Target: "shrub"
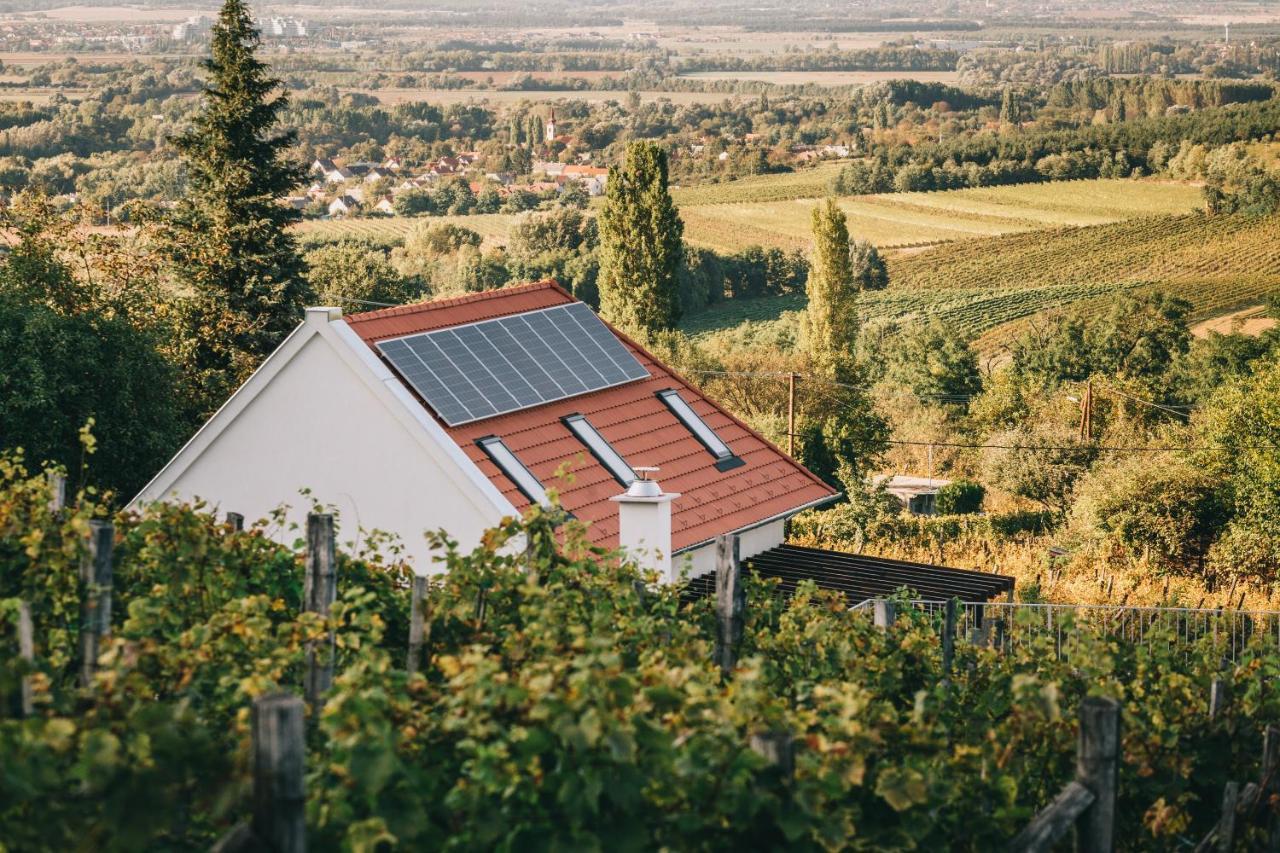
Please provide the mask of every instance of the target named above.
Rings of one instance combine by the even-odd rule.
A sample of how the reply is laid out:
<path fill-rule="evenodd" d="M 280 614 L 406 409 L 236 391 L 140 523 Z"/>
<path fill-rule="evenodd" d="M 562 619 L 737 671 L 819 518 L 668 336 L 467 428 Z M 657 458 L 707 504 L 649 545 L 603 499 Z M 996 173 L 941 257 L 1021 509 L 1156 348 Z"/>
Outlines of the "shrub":
<path fill-rule="evenodd" d="M 936 509 L 939 514 L 971 514 L 980 512 L 985 495 L 985 490 L 982 485 L 968 480 L 958 480 L 941 487 L 936 497 Z"/>

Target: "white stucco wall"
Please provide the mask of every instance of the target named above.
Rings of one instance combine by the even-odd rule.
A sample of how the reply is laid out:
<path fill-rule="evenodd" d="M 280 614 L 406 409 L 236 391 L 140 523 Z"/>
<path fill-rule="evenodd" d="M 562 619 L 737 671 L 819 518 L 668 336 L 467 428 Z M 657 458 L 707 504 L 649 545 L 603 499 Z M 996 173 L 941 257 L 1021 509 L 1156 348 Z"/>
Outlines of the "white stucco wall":
<path fill-rule="evenodd" d="M 739 534 L 739 559 L 744 559 L 784 543 L 785 539 L 785 519 L 779 519 Z M 715 546 L 713 542 L 691 551 L 676 555 L 675 560 L 675 570 L 677 575 L 686 571 L 688 578 L 715 571 Z"/>
<path fill-rule="evenodd" d="M 377 372 L 381 364 L 369 359 L 341 334 L 324 327 L 306 337 L 271 376 L 255 376 L 240 393 L 253 395 L 234 412 L 223 411 L 175 458 L 176 478 L 163 472 L 135 502 L 202 498 L 222 512 L 240 512 L 249 520 L 264 517 L 279 505 L 289 504 L 288 521 L 300 527 L 277 532 L 285 545 L 304 535 L 305 517 L 313 499 L 336 511 L 340 543 L 347 549 L 361 537 L 360 529 L 397 533 L 417 572 L 439 571 L 422 535 L 426 529 L 444 529 L 466 550 L 478 544 L 481 533 L 500 519 L 502 509 L 483 488 L 489 483 L 460 470 L 448 456 L 459 451 L 442 431 L 431 437 L 409 409 L 417 403 L 395 395 Z M 227 407 L 236 409 L 236 398 Z"/>

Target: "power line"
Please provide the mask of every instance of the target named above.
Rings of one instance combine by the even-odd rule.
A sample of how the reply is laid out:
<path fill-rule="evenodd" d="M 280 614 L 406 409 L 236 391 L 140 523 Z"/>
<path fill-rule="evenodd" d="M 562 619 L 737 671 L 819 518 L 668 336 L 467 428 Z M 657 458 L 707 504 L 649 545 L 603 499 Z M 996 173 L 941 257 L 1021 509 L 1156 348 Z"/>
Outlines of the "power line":
<path fill-rule="evenodd" d="M 961 442 L 886 440 L 889 444 L 909 446 L 942 447 L 973 449 L 995 449 L 1023 451 L 1075 452 L 1085 450 L 1092 450 L 1102 452 L 1128 452 L 1151 453 L 1186 452 L 1280 451 L 1280 446 L 1246 446 L 1224 447 L 1198 446 L 1176 446 L 1158 447 L 1144 446 L 1122 447 L 1081 444 L 1072 446 L 1018 445 L 965 443 Z"/>

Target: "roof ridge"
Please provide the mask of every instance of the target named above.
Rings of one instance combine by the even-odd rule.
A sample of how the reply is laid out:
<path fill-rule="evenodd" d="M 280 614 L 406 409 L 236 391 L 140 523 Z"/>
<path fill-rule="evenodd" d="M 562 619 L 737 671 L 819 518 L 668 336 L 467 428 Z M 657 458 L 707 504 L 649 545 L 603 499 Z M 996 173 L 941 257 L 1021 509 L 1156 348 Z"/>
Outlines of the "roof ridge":
<path fill-rule="evenodd" d="M 555 289 L 573 300 L 573 295 L 552 278 L 486 291 L 439 299 L 430 300 L 348 315 L 343 318 L 349 323 L 358 323 L 396 316 L 437 311 L 471 303 L 503 298 L 543 289 Z"/>

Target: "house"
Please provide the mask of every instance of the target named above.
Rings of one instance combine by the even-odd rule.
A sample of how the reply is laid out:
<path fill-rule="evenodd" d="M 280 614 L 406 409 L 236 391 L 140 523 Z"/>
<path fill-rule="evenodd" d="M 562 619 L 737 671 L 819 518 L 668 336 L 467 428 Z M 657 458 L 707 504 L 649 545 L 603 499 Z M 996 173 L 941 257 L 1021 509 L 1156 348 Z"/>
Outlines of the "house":
<path fill-rule="evenodd" d="M 400 536 L 408 559 L 425 572 L 433 563 L 423 532 L 442 528 L 466 550 L 478 545 L 482 532 L 558 490 L 562 506 L 585 524 L 591 543 L 608 548 L 655 549 L 655 566 L 668 575 L 686 566 L 695 575 L 713 568 L 715 536 L 737 533 L 743 558 L 782 545 L 785 520 L 799 511 L 832 501 L 838 493 L 634 343 L 606 325 L 553 281 L 539 283 L 343 317 L 338 308 L 308 308 L 306 319 L 134 500 L 135 506 L 163 499 L 196 497 L 256 519 L 287 503 L 289 521 L 303 519 L 312 499 L 336 507 L 348 533 L 377 528 Z M 573 480 L 556 479 L 562 468 Z"/>
<path fill-rule="evenodd" d="M 328 207 L 328 212 L 331 217 L 343 217 L 358 212 L 360 208 L 360 204 L 358 200 L 349 195 L 343 195 L 333 200 Z"/>
<path fill-rule="evenodd" d="M 388 215 L 394 215 L 396 211 L 394 205 L 393 197 L 388 195 L 381 198 L 374 207 L 375 211 L 381 214 Z"/>
<path fill-rule="evenodd" d="M 406 558 L 420 573 L 441 568 L 422 532 L 442 529 L 465 550 L 477 546 L 486 530 L 558 492 L 560 506 L 584 524 L 591 545 L 623 550 L 670 582 L 689 576 L 688 595 L 713 591 L 717 536 L 736 535 L 739 555 L 755 572 L 778 579 L 778 593 L 789 596 L 803 580 L 842 594 L 851 605 L 907 587 L 926 600 L 984 601 L 1013 591 L 1013 578 L 783 544 L 785 523 L 793 514 L 837 499 L 835 491 L 549 280 L 498 290 L 344 317 L 338 308 L 308 308 L 304 321 L 130 504 L 134 509 L 159 500 L 204 498 L 217 508 L 259 519 L 288 504 L 278 535 L 290 540 L 314 500 L 336 510 L 353 544 L 373 529 L 398 535 Z"/>
<path fill-rule="evenodd" d="M 402 167 L 402 161 L 396 157 L 389 157 L 383 161 L 381 168 L 390 172 L 399 172 Z"/>
<path fill-rule="evenodd" d="M 372 167 L 364 174 L 364 182 L 370 183 L 387 178 L 393 177 L 393 173 L 389 170 L 379 167 Z"/>
<path fill-rule="evenodd" d="M 936 511 L 936 497 L 941 488 L 950 484 L 949 480 L 942 479 L 895 475 L 895 476 L 878 478 L 877 485 L 881 485 L 885 491 L 898 499 L 905 509 L 916 515 L 933 515 Z"/>
<path fill-rule="evenodd" d="M 607 185 L 609 172 L 607 168 L 582 165 L 568 165 L 563 168 L 559 180 L 566 182 L 575 182 L 581 184 L 592 197 L 602 195 Z"/>

